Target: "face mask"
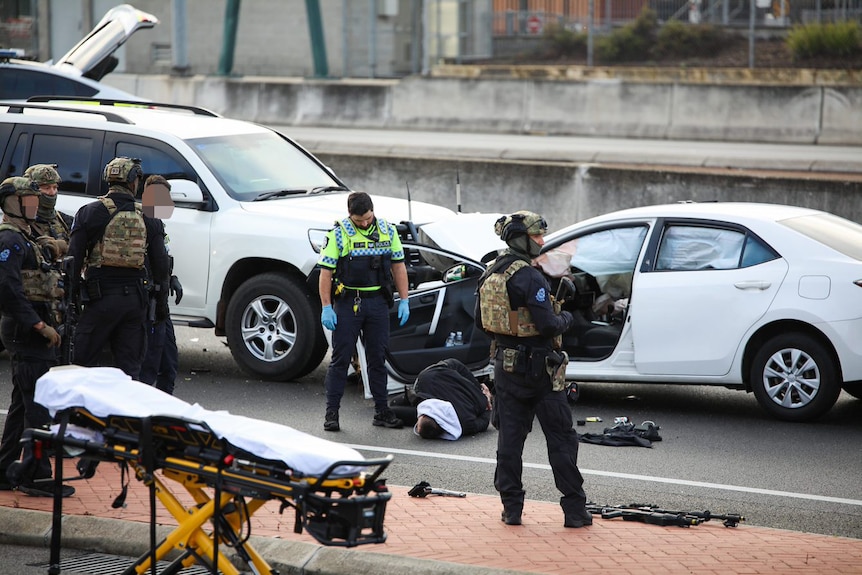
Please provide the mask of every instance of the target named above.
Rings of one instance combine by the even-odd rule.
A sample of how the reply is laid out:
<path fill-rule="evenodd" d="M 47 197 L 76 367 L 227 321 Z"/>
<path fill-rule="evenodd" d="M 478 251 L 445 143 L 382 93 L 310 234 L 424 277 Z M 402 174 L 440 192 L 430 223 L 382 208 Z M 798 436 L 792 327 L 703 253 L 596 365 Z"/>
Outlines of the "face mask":
<path fill-rule="evenodd" d="M 537 243 L 530 236 L 526 236 L 528 237 L 527 250 L 528 255 L 532 258 L 536 258 L 540 253 L 542 246 Z"/>
<path fill-rule="evenodd" d="M 42 194 L 39 199 L 39 205 L 37 215 L 39 217 L 47 219 L 52 219 L 55 215 L 55 207 L 57 199 L 57 195 L 50 196 Z"/>

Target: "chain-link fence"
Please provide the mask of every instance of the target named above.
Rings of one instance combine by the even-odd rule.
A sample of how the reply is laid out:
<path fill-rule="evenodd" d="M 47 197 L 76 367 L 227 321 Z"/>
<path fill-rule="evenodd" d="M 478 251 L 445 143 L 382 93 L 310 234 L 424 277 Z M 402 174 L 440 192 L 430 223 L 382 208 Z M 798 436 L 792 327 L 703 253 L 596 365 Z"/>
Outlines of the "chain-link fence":
<path fill-rule="evenodd" d="M 599 30 L 621 25 L 633 20 L 646 8 L 654 10 L 661 22 L 676 20 L 692 23 L 707 23 L 730 26 L 749 25 L 751 18 L 751 1 L 753 1 L 755 26 L 784 28 L 799 24 L 853 20 L 862 21 L 862 0 L 494 0 L 494 16 L 493 31 L 495 36 L 539 35 L 548 24 L 557 24 L 573 30 L 586 29 L 592 19 L 594 29 Z"/>

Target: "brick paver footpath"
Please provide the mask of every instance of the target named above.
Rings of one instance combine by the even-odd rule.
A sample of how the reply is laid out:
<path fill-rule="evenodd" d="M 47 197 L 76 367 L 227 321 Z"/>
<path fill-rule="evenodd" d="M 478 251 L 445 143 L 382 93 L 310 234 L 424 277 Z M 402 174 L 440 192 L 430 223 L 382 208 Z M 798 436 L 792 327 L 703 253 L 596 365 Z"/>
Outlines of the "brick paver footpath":
<path fill-rule="evenodd" d="M 526 501 L 522 526 L 507 526 L 500 521 L 500 504 L 495 496 L 469 494 L 464 498 L 432 496 L 411 499 L 407 494 L 409 487 L 389 486 L 394 495 L 387 508 L 384 526 L 389 537 L 384 544 L 359 546 L 355 550 L 544 574 L 607 574 L 636 573 L 640 575 L 695 573 L 701 575 L 815 573 L 838 575 L 862 575 L 862 540 L 747 526 L 727 528 L 715 520 L 690 528 L 656 526 L 630 521 L 596 519 L 592 527 L 568 530 L 562 526 L 562 513 L 557 503 Z M 111 509 L 111 504 L 120 489 L 120 471 L 115 464 L 101 463 L 93 480 L 72 482 L 78 493 L 64 501 L 64 514 L 85 515 L 148 523 L 149 519 L 148 492 L 142 483 L 132 479 L 125 508 Z M 315 543 L 311 535 L 293 533 L 293 509 L 278 515 L 279 502 L 270 501 L 252 517 L 252 535 Z M 0 492 L 0 507 L 52 511 L 52 499 L 30 497 L 19 492 Z M 167 482 L 171 490 L 188 506 L 192 499 L 175 482 Z M 158 522 L 165 525 L 177 525 L 172 516 L 159 505 Z M 75 476 L 74 461 L 66 461 L 65 476 Z"/>

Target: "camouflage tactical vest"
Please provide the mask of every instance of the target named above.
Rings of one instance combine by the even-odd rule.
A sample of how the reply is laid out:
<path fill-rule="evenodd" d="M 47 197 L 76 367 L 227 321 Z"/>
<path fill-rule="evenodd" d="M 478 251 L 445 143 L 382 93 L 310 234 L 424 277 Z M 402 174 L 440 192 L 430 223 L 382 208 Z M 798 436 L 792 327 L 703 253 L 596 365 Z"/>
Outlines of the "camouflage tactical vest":
<path fill-rule="evenodd" d="M 529 263 L 523 260 L 517 259 L 510 264 L 506 269 L 500 272 L 490 274 L 479 288 L 480 308 L 483 328 L 488 332 L 519 337 L 530 337 L 540 335 L 532 319 L 529 309 L 524 306 L 513 311 L 509 298 L 507 287 L 507 283 L 515 273 L 525 267 L 529 267 Z M 561 349 L 562 335 L 557 335 L 553 340 L 552 344 L 555 349 Z M 552 299 L 555 313 L 560 314 L 561 305 Z"/>
<path fill-rule="evenodd" d="M 111 198 L 104 196 L 98 198 L 107 209 L 111 216 L 101 240 L 97 241 L 90 253 L 87 262 L 89 266 L 98 267 L 104 266 L 126 268 L 143 269 L 147 248 L 147 233 L 140 204 L 135 203 L 135 211 L 127 210 L 119 211 Z"/>
<path fill-rule="evenodd" d="M 529 337 L 539 335 L 528 308 L 524 307 L 512 310 L 507 289 L 507 283 L 515 273 L 530 264 L 522 260 L 515 260 L 506 269 L 501 272 L 490 274 L 479 289 L 480 306 L 483 327 L 487 332 L 520 337 Z"/>
<path fill-rule="evenodd" d="M 39 246 L 30 240 L 16 226 L 6 223 L 0 225 L 0 230 L 9 230 L 14 231 L 22 235 L 35 255 L 36 269 L 21 269 L 21 275 L 23 288 L 26 299 L 32 302 L 48 303 L 52 313 L 52 320 L 56 326 L 60 321 L 59 302 L 64 295 L 62 276 L 59 271 L 50 267 L 50 262 L 46 260 Z"/>

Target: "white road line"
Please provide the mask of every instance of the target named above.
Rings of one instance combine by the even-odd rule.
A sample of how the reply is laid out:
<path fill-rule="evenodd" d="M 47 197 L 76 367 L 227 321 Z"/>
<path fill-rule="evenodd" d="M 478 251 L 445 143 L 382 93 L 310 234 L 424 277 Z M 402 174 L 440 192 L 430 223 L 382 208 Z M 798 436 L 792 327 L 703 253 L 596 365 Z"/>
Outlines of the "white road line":
<path fill-rule="evenodd" d="M 679 479 L 584 469 L 580 468 L 581 473 L 585 475 L 592 475 L 658 483 L 664 483 L 705 488 L 791 498 L 858 506 L 862 506 L 862 500 L 850 499 L 827 496 L 806 494 L 749 487 L 694 481 Z M 495 459 L 402 449 L 350 444 L 344 444 L 358 450 L 362 450 L 433 458 L 466 461 L 496 465 Z M 537 469 L 550 470 L 550 465 L 525 462 L 522 466 Z"/>

